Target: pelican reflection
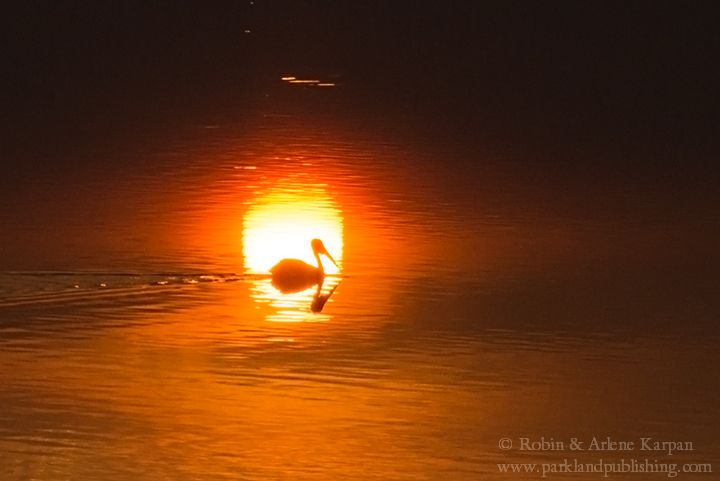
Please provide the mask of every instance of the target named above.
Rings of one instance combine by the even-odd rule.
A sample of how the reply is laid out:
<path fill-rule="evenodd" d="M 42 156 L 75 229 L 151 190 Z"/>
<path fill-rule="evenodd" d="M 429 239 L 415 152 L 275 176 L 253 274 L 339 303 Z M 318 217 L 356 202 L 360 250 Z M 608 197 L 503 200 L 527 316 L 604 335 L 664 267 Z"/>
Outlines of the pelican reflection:
<path fill-rule="evenodd" d="M 310 308 L 312 313 L 320 313 L 329 299 L 338 287 L 341 282 L 337 282 L 326 294 L 321 294 L 323 283 L 318 284 L 317 290 L 313 298 Z"/>

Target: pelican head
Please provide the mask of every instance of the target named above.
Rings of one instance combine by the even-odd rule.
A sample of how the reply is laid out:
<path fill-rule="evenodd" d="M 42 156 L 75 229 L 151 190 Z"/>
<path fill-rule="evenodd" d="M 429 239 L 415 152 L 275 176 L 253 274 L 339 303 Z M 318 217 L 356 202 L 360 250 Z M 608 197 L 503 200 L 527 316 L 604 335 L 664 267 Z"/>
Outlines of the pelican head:
<path fill-rule="evenodd" d="M 319 255 L 324 255 L 330 259 L 336 267 L 340 268 L 339 267 L 334 259 L 330 254 L 325 247 L 323 243 L 320 239 L 311 239 L 311 246 L 314 254 L 318 261 L 319 266 L 321 266 L 319 259 Z"/>

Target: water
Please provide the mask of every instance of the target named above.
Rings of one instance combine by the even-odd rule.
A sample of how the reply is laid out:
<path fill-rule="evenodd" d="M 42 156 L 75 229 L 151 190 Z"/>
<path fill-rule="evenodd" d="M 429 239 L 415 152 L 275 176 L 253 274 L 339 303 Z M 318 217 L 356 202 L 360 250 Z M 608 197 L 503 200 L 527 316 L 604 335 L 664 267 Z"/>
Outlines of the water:
<path fill-rule="evenodd" d="M 364 479 L 536 479 L 540 476 L 500 473 L 497 463 L 631 458 L 719 464 L 717 346 L 717 222 L 710 190 L 661 192 L 668 186 L 652 176 L 611 173 L 601 178 L 586 164 L 534 163 L 520 154 L 461 142 L 446 133 L 430 139 L 392 119 L 371 118 L 360 109 L 349 116 L 335 94 L 281 87 L 291 101 L 268 101 L 247 114 L 192 120 L 168 133 L 132 133 L 125 148 L 84 152 L 66 172 L 48 172 L 3 195 L 0 290 L 0 473 L 1 479 Z M 264 271 L 282 256 L 312 258 L 308 240 L 321 236 L 343 272 L 332 271 L 319 295 L 329 296 L 322 312 L 310 312 L 316 289 L 285 296 L 276 291 Z M 693 442 L 696 451 L 680 453 L 518 451 L 519 438 L 589 441 L 593 437 L 636 441 L 642 437 Z M 497 447 L 503 437 L 517 443 L 509 452 Z M 712 479 L 712 474 L 682 474 L 682 479 Z M 668 475 L 643 473 L 632 479 L 659 479 Z M 561 478 L 592 479 L 582 475 L 558 474 Z"/>

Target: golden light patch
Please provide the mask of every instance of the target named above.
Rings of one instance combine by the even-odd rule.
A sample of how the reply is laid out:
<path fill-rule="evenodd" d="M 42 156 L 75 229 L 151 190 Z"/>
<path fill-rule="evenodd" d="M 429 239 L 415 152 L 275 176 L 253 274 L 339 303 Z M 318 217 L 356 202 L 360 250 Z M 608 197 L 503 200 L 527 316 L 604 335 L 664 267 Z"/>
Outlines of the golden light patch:
<path fill-rule="evenodd" d="M 245 272 L 255 274 L 267 274 L 273 266 L 281 260 L 287 258 L 298 259 L 312 265 L 317 265 L 310 245 L 311 239 L 320 238 L 331 255 L 341 265 L 343 253 L 343 223 L 341 211 L 325 189 L 320 186 L 293 185 L 289 187 L 275 189 L 254 201 L 244 217 L 243 230 L 243 254 Z M 337 273 L 338 269 L 328 260 L 324 258 L 323 265 L 328 274 Z"/>

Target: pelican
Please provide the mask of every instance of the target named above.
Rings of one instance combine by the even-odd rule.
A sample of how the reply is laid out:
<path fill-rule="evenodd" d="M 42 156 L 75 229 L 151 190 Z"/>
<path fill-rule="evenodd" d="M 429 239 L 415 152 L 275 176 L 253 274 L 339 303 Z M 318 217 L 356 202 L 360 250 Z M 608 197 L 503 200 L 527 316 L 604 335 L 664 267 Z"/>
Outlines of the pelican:
<path fill-rule="evenodd" d="M 338 267 L 339 267 L 327 250 L 320 239 L 311 239 L 311 247 L 317 263 L 317 268 L 298 259 L 283 259 L 270 269 L 272 276 L 272 284 L 279 290 L 284 293 L 298 292 L 306 289 L 316 284 L 322 285 L 325 275 L 323 266 L 320 257 L 321 254 L 326 256 Z"/>

